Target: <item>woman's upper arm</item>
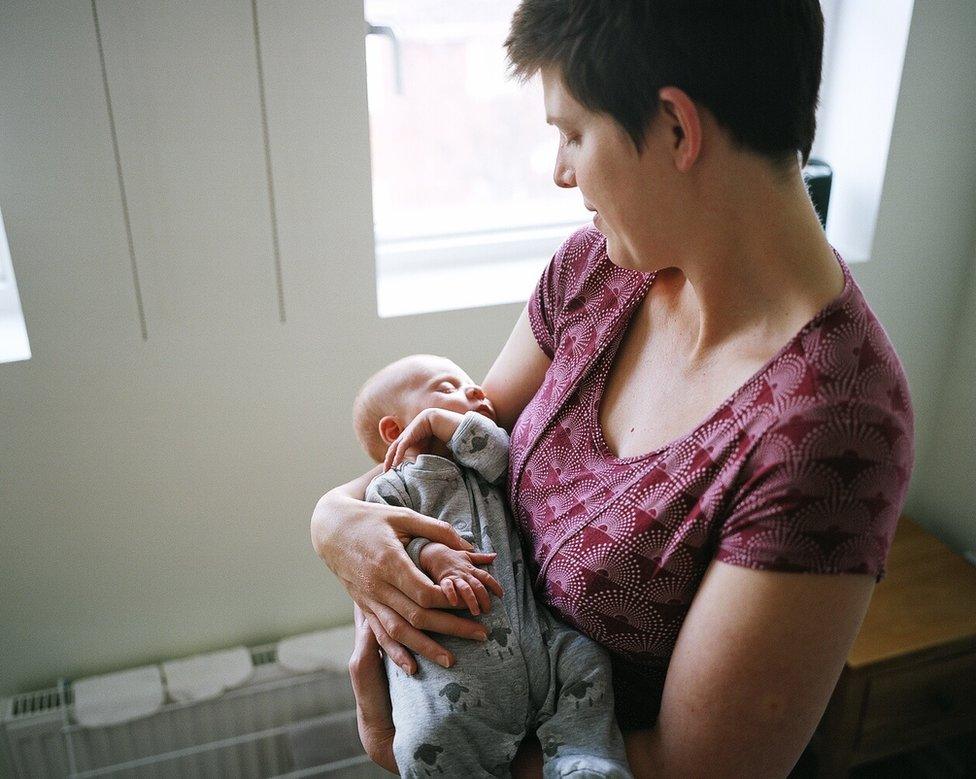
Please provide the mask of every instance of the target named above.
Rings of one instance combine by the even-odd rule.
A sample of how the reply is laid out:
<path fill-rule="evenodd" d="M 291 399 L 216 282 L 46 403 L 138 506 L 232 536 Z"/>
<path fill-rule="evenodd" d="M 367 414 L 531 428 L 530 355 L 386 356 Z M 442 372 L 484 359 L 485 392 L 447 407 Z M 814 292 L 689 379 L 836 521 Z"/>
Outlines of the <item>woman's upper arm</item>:
<path fill-rule="evenodd" d="M 510 432 L 518 417 L 541 385 L 551 361 L 539 345 L 531 329 L 527 304 L 523 310 L 508 340 L 486 376 L 482 387 L 495 408 L 498 424 Z"/>
<path fill-rule="evenodd" d="M 791 573 L 757 570 L 715 561 L 709 567 L 681 628 L 668 670 L 659 717 L 645 748 L 648 765 L 634 775 L 681 777 L 690 775 L 774 777 L 787 776 L 809 741 L 825 709 L 866 612 L 875 582 L 872 575 Z"/>

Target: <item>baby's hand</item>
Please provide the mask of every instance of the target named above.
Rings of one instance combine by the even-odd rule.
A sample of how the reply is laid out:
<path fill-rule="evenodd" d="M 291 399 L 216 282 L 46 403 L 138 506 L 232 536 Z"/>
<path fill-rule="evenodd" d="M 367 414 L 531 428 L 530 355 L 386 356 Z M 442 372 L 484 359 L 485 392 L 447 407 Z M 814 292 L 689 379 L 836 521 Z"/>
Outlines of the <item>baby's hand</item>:
<path fill-rule="evenodd" d="M 400 434 L 389 446 L 384 461 L 384 472 L 400 464 L 409 449 L 416 447 L 428 452 L 432 438 L 448 444 L 463 418 L 462 414 L 438 408 L 427 408 L 419 413 L 403 430 Z"/>
<path fill-rule="evenodd" d="M 438 582 L 452 606 L 459 606 L 461 597 L 473 615 L 490 611 L 490 598 L 488 588 L 500 598 L 503 592 L 499 582 L 485 570 L 476 566 L 490 564 L 496 558 L 496 553 L 467 552 L 452 549 L 441 543 L 432 542 L 422 548 L 419 558 L 421 569 L 431 577 L 433 581 Z"/>

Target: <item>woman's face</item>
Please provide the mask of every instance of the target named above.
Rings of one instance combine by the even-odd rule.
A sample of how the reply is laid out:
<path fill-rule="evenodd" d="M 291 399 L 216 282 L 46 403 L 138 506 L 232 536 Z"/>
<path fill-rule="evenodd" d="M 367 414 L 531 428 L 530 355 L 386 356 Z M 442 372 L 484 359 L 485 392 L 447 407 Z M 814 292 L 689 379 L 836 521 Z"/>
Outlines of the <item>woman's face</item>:
<path fill-rule="evenodd" d="M 606 236 L 608 257 L 618 266 L 646 271 L 655 270 L 653 258 L 662 257 L 665 221 L 661 218 L 668 204 L 663 198 L 667 168 L 660 160 L 660 131 L 650 130 L 647 136 L 648 145 L 639 156 L 629 135 L 608 115 L 594 112 L 581 105 L 567 90 L 560 75 L 549 67 L 542 70 L 547 122 L 559 128 L 559 144 L 553 176 L 558 187 L 579 187 L 585 207 L 595 212 L 594 225 Z"/>

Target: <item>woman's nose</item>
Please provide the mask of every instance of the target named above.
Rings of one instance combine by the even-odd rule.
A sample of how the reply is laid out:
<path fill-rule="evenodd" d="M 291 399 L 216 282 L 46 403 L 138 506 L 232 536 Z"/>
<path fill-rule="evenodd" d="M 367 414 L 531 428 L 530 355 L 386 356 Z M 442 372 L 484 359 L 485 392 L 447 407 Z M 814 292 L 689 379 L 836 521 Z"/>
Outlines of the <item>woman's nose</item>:
<path fill-rule="evenodd" d="M 565 164 L 562 159 L 561 155 L 557 156 L 553 177 L 555 183 L 558 187 L 565 188 L 572 188 L 576 186 L 575 173 L 572 167 Z"/>

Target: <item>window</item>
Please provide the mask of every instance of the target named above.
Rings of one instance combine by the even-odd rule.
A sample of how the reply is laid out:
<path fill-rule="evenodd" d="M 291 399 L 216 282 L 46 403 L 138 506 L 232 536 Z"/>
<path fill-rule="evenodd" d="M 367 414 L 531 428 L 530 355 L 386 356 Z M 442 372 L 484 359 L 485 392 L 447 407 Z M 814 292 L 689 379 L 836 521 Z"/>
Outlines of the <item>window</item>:
<path fill-rule="evenodd" d="M 395 0 L 365 0 L 365 16 L 371 32 L 366 41 L 379 314 L 385 316 L 525 300 L 549 257 L 573 229 L 591 220 L 577 191 L 560 190 L 552 182 L 558 132 L 546 124 L 541 85 L 537 79 L 523 86 L 507 77 L 503 44 L 518 0 L 428 0 L 406 3 Z"/>
<path fill-rule="evenodd" d="M 826 229 L 828 238 L 849 263 L 871 259 L 876 224 L 888 159 L 888 154 L 913 8 L 915 0 L 822 0 L 825 17 L 825 49 L 818 128 L 812 154 L 833 167 L 833 181 Z"/>
<path fill-rule="evenodd" d="M 27 360 L 31 357 L 29 343 L 12 264 L 1 212 L 0 215 L 0 363 Z"/>
<path fill-rule="evenodd" d="M 522 86 L 507 77 L 503 42 L 518 0 L 415 0 L 365 0 L 367 72 L 379 316 L 390 316 L 525 300 L 548 258 L 573 229 L 590 221 L 577 191 L 557 188 L 551 179 L 559 133 L 545 124 L 541 84 L 537 78 Z M 830 164 L 834 172 L 826 234 L 849 263 L 870 258 L 914 0 L 822 0 L 826 23 L 823 81 L 814 156 Z"/>

